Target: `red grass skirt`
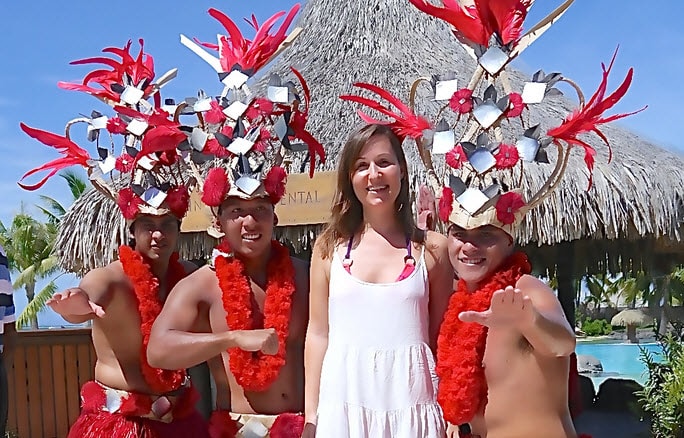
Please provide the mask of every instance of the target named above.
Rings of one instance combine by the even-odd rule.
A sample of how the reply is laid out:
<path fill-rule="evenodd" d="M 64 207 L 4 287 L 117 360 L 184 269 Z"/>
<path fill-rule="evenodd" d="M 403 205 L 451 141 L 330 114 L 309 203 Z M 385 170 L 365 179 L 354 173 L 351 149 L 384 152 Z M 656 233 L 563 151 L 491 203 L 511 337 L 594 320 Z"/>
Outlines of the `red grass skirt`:
<path fill-rule="evenodd" d="M 81 414 L 69 431 L 68 438 L 181 438 L 190 437 L 209 438 L 207 420 L 194 408 L 199 396 L 194 388 L 190 387 L 174 400 L 172 411 L 174 417 L 169 423 L 149 418 L 152 400 L 149 395 L 133 393 L 121 400 L 120 407 L 114 412 L 108 412 L 105 388 L 95 382 L 87 382 L 81 389 L 82 407 Z"/>

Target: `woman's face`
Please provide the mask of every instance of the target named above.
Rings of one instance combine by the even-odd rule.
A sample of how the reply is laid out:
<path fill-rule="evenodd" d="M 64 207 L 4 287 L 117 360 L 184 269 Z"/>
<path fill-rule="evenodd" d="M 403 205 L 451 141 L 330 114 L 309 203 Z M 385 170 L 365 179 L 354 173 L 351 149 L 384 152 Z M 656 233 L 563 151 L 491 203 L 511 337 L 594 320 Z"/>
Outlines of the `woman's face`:
<path fill-rule="evenodd" d="M 401 188 L 401 182 L 403 175 L 398 159 L 392 147 L 390 140 L 384 135 L 373 135 L 366 143 L 361 150 L 358 157 L 351 167 L 351 181 L 354 192 L 364 209 L 380 206 L 393 206 Z"/>

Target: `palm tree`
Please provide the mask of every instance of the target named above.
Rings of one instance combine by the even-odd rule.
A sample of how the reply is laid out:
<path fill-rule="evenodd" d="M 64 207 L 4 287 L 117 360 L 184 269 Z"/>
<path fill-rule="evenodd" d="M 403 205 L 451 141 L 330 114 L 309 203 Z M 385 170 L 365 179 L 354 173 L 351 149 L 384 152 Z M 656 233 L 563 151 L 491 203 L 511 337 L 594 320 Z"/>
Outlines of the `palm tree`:
<path fill-rule="evenodd" d="M 56 281 L 59 276 L 50 281 L 39 293 L 30 298 L 27 290 L 29 302 L 17 319 L 17 326 L 22 327 L 30 322 L 32 328 L 37 328 L 37 314 L 44 309 L 46 301 L 57 291 Z M 50 241 L 49 245 L 52 252 L 57 234 L 57 228 L 67 209 L 55 199 L 44 194 L 39 197 L 45 205 L 37 205 L 38 209 L 46 216 L 47 221 L 45 225 Z M 84 193 L 87 187 L 86 181 L 81 178 L 78 173 L 72 170 L 66 170 L 58 175 L 66 181 L 74 201 Z M 51 253 L 45 262 L 44 271 L 40 273 L 42 279 L 59 271 L 57 256 Z M 29 283 L 34 272 L 30 271 L 25 274 L 29 277 L 25 280 L 22 276 L 23 271 L 15 281 L 15 289 Z"/>
<path fill-rule="evenodd" d="M 641 271 L 629 276 L 621 278 L 618 282 L 621 295 L 631 304 L 631 307 L 636 307 L 637 301 L 648 306 L 652 315 L 659 315 L 659 334 L 664 335 L 667 331 L 667 327 L 670 320 L 670 308 L 674 305 L 684 303 L 684 266 L 679 266 L 666 275 L 650 276 Z"/>
<path fill-rule="evenodd" d="M 617 281 L 610 278 L 605 273 L 599 276 L 593 275 L 586 275 L 586 285 L 589 293 L 585 298 L 585 304 L 593 303 L 594 307 L 594 313 L 597 317 L 600 315 L 601 305 L 605 304 L 609 306 L 613 304 L 612 299 L 619 291 Z"/>
<path fill-rule="evenodd" d="M 55 199 L 45 195 L 39 195 L 45 206 L 37 205 L 37 206 L 46 217 L 49 223 L 57 225 L 66 212 L 66 208 Z M 86 182 L 73 170 L 66 170 L 58 175 L 66 181 L 72 195 L 74 201 L 80 198 L 87 188 Z"/>
<path fill-rule="evenodd" d="M 17 320 L 17 326 L 19 327 L 29 324 L 34 329 L 38 328 L 37 312 L 44 307 L 45 303 L 56 291 L 56 285 L 54 279 L 36 295 L 35 287 L 38 280 L 49 277 L 59 271 L 58 260 L 53 251 L 57 227 L 52 224 L 41 223 L 31 216 L 24 212 L 23 207 L 21 212 L 15 215 L 8 229 L 0 220 L 0 242 L 6 250 L 10 269 L 19 272 L 13 283 L 14 289 L 24 288 L 31 310 L 39 310 L 34 312 L 24 310 Z"/>

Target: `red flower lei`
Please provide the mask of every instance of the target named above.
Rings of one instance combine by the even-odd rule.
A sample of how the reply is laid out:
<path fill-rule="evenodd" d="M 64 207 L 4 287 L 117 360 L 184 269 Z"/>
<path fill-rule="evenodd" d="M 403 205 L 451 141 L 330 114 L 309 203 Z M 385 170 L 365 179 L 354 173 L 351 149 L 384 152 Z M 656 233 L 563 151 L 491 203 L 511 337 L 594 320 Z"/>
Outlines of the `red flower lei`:
<path fill-rule="evenodd" d="M 456 292 L 451 296 L 438 337 L 436 372 L 440 379 L 437 399 L 443 410 L 445 419 L 452 424 L 459 425 L 469 422 L 481 408 L 486 405 L 488 389 L 482 364 L 486 343 L 487 327 L 473 323 L 463 323 L 457 316 L 465 310 L 484 311 L 490 307 L 492 295 L 495 291 L 515 284 L 521 276 L 531 272 L 531 267 L 525 254 L 518 252 L 510 256 L 498 270 L 475 293 L 469 293 L 463 280 L 459 280 Z"/>
<path fill-rule="evenodd" d="M 239 385 L 249 391 L 264 391 L 273 383 L 285 362 L 285 348 L 288 335 L 293 293 L 295 289 L 295 273 L 288 249 L 276 241 L 271 242 L 271 256 L 267 268 L 266 297 L 264 307 L 264 328 L 274 328 L 277 332 L 279 344 L 278 354 L 266 355 L 260 352 L 248 352 L 235 347 L 228 350 L 230 369 Z M 251 282 L 246 274 L 244 264 L 238 259 L 234 257 L 218 256 L 215 261 L 215 271 L 222 293 L 223 306 L 226 312 L 226 320 L 230 330 L 249 330 L 256 329 L 253 317 Z"/>
<path fill-rule="evenodd" d="M 152 272 L 150 266 L 142 255 L 127 246 L 120 246 L 119 251 L 119 259 L 125 273 L 132 283 L 134 287 L 135 296 L 138 302 L 138 310 L 141 321 L 141 333 L 143 338 L 140 355 L 140 366 L 145 381 L 151 389 L 157 393 L 165 393 L 179 388 L 184 382 L 186 375 L 185 370 L 165 370 L 151 367 L 147 360 L 147 348 L 153 323 L 161 312 L 163 303 L 159 296 L 159 282 Z M 178 260 L 178 254 L 174 253 L 170 258 L 167 276 L 167 290 L 171 290 L 175 284 L 187 275 L 184 267 Z"/>

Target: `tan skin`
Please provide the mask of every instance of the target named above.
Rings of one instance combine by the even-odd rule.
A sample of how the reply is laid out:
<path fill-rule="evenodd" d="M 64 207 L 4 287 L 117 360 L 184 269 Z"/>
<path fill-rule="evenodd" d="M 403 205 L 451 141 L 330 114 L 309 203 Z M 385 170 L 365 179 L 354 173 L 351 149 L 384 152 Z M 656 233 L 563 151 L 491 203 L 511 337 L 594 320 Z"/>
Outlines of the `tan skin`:
<path fill-rule="evenodd" d="M 352 183 L 356 196 L 362 203 L 364 220 L 362 228 L 354 237 L 351 272 L 358 279 L 372 283 L 393 283 L 403 268 L 406 254 L 406 236 L 396 218 L 394 203 L 401 184 L 401 171 L 397 158 L 384 136 L 373 136 L 363 148 L 353 168 Z M 305 391 L 305 415 L 306 425 L 303 438 L 314 438 L 322 362 L 328 345 L 328 300 L 331 257 L 322 253 L 321 246 L 317 241 L 312 256 L 311 275 L 310 316 L 305 349 L 306 384 Z M 424 250 L 430 286 L 429 313 L 430 321 L 430 343 L 434 350 L 438 332 L 451 291 L 452 271 L 448 261 L 446 238 L 428 230 L 423 246 L 412 242 L 414 257 L 418 260 Z M 340 242 L 337 249 L 342 260 L 346 251 L 346 242 Z"/>
<path fill-rule="evenodd" d="M 303 347 L 308 311 L 308 264 L 292 257 L 295 273 L 295 292 L 293 299 L 289 334 L 286 346 L 286 361 L 278 377 L 265 392 L 246 392 L 238 385 L 230 370 L 227 349 L 237 347 L 247 351 L 261 351 L 266 354 L 276 354 L 278 346 L 278 339 L 274 329 L 232 330 L 228 327 L 220 288 L 214 270 L 207 265 L 182 281 L 174 288 L 153 328 L 148 350 L 148 358 L 151 364 L 164 368 L 189 367 L 208 360 L 212 374 L 217 384 L 217 408 L 243 414 L 278 414 L 288 412 L 301 412 L 303 408 Z M 256 313 L 262 316 L 265 298 L 266 270 L 270 257 L 271 242 L 276 221 L 273 206 L 267 198 L 248 200 L 230 198 L 221 205 L 219 216 L 221 228 L 235 255 L 243 261 L 251 281 L 253 298 L 257 306 Z"/>
<path fill-rule="evenodd" d="M 137 310 L 137 301 L 134 294 L 134 286 L 124 272 L 120 261 L 115 261 L 105 267 L 92 270 L 85 275 L 77 288 L 72 288 L 54 295 L 46 304 L 70 323 L 82 323 L 92 319 L 92 336 L 97 358 L 95 369 L 95 379 L 104 385 L 123 390 L 153 394 L 143 378 L 140 366 L 140 353 L 142 342 L 140 327 L 141 323 Z M 132 234 L 135 240 L 135 250 L 144 255 L 150 259 L 152 271 L 157 278 L 163 279 L 160 283 L 159 297 L 164 301 L 169 291 L 165 284 L 170 256 L 174 250 L 180 232 L 178 219 L 169 214 L 164 216 L 139 215 L 132 227 Z M 187 274 L 197 268 L 192 263 L 181 261 Z"/>
<path fill-rule="evenodd" d="M 569 357 L 575 347 L 575 336 L 553 291 L 544 283 L 532 276 L 526 274 L 516 283 L 494 293 L 490 308 L 483 312 L 465 311 L 458 316 L 464 322 L 481 324 L 489 328 L 483 363 L 489 392 L 487 405 L 471 422 L 473 435 L 483 438 L 517 438 L 522 437 L 555 438 L 575 438 L 576 434 L 569 414 L 567 385 L 569 368 Z M 513 239 L 502 230 L 491 225 L 469 230 L 452 225 L 448 232 L 450 260 L 458 276 L 465 281 L 469 291 L 475 291 L 485 277 L 494 272 L 513 251 Z M 459 436 L 452 425 L 448 436 Z"/>

